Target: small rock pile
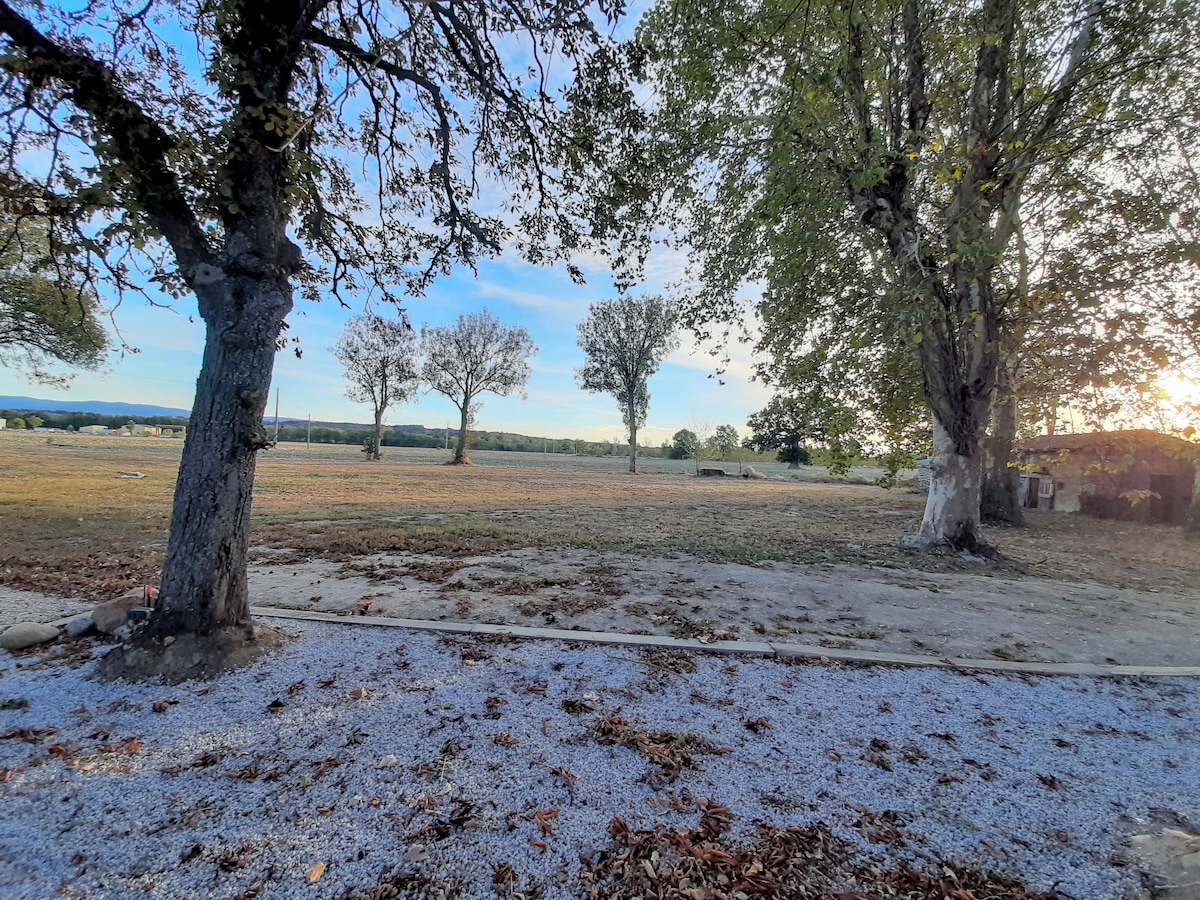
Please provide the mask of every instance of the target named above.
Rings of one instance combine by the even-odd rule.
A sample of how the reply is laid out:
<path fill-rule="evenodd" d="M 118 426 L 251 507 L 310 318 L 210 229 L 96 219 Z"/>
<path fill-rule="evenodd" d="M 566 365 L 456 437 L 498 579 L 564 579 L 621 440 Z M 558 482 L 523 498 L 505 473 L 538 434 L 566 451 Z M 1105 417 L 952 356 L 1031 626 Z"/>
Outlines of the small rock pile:
<path fill-rule="evenodd" d="M 0 633 L 0 650 L 18 651 L 53 642 L 63 635 L 74 639 L 93 631 L 108 635 L 122 637 L 126 632 L 129 611 L 144 606 L 149 596 L 149 589 L 134 589 L 115 599 L 100 604 L 89 613 L 78 614 L 56 624 L 25 622 L 14 624 Z"/>

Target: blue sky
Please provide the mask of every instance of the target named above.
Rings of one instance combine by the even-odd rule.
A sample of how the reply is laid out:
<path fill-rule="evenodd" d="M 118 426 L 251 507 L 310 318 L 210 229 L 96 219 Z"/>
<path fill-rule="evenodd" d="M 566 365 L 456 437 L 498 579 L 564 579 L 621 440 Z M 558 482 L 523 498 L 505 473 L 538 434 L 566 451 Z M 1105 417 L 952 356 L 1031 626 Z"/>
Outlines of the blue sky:
<path fill-rule="evenodd" d="M 465 269 L 437 282 L 424 298 L 411 300 L 407 307 L 413 326 L 450 324 L 458 315 L 486 308 L 504 322 L 527 327 L 540 350 L 533 359 L 528 400 L 484 395 L 480 429 L 604 441 L 625 433 L 614 399 L 582 392 L 575 385 L 574 370 L 582 364 L 582 353 L 575 344 L 575 325 L 586 316 L 589 303 L 616 296 L 608 269 L 586 267 L 587 285 L 574 285 L 562 267 L 533 267 L 510 255 L 482 263 L 477 276 Z M 126 341 L 141 352 L 112 358 L 100 373 L 79 372 L 65 392 L 30 383 L 13 370 L 0 367 L 0 394 L 28 395 L 46 399 L 128 401 L 190 409 L 205 333 L 193 302 L 184 299 L 168 310 L 129 300 L 114 313 Z M 732 424 L 744 435 L 746 417 L 766 404 L 770 391 L 750 379 L 750 348 L 734 346 L 730 369 L 718 379 L 715 360 L 684 333 L 680 350 L 671 355 L 650 383 L 651 401 L 647 426 L 639 435 L 641 443 L 656 444 L 694 423 Z M 304 355 L 298 360 L 290 349 L 277 354 L 274 384 L 280 391 L 280 416 L 330 421 L 370 421 L 371 409 L 346 399 L 342 369 L 329 351 L 345 321 L 357 310 L 342 308 L 334 301 L 314 305 L 299 300 L 290 318 L 290 336 L 299 337 Z M 430 427 L 456 426 L 459 414 L 449 400 L 436 393 L 425 393 L 416 402 L 389 410 L 388 424 L 421 424 Z M 647 267 L 658 277 L 635 291 L 659 289 L 682 274 L 682 257 L 664 252 Z"/>

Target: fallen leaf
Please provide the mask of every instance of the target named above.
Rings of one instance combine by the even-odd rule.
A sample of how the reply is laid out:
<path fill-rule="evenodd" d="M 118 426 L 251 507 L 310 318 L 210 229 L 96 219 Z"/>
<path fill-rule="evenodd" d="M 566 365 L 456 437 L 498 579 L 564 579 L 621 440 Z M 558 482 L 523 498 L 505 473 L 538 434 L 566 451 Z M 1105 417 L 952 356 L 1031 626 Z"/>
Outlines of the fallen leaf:
<path fill-rule="evenodd" d="M 322 876 L 326 868 L 326 862 L 318 862 L 311 868 L 309 875 L 309 883 L 311 884 L 317 882 Z"/>
<path fill-rule="evenodd" d="M 371 692 L 368 688 L 358 688 L 351 691 L 349 695 L 352 699 L 359 700 L 370 696 Z"/>
<path fill-rule="evenodd" d="M 406 863 L 423 862 L 429 859 L 429 855 L 424 850 L 423 844 L 415 844 L 408 847 L 403 854 L 402 861 Z"/>
<path fill-rule="evenodd" d="M 552 808 L 544 811 L 536 809 L 533 815 L 533 819 L 543 835 L 551 835 L 553 832 L 553 822 L 559 817 L 559 812 L 557 808 Z"/>

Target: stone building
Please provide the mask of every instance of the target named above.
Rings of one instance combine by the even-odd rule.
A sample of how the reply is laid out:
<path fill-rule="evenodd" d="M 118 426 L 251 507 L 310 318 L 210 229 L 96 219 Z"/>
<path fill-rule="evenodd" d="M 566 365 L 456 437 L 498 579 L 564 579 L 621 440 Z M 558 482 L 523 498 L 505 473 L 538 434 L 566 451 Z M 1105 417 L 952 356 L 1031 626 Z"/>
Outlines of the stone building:
<path fill-rule="evenodd" d="M 1041 436 L 1024 442 L 1017 447 L 1021 468 L 1020 500 L 1023 507 L 1082 513 L 1100 518 L 1183 525 L 1194 498 L 1198 497 L 1197 470 L 1200 459 L 1200 444 L 1148 430 L 1121 431 Z"/>

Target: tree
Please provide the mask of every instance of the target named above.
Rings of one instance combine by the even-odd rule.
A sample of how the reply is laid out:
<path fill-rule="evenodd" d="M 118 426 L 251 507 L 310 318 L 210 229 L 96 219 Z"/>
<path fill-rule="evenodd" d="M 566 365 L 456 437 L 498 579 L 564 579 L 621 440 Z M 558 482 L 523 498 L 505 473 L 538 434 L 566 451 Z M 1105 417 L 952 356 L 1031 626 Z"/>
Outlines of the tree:
<path fill-rule="evenodd" d="M 17 417 L 10 420 L 8 424 L 8 427 L 15 430 L 20 429 L 22 430 L 26 428 L 26 422 L 22 417 Z"/>
<path fill-rule="evenodd" d="M 526 329 L 502 324 L 485 309 L 479 313 L 459 317 L 453 327 L 423 327 L 421 332 L 423 363 L 422 378 L 431 388 L 449 398 L 461 412 L 461 423 L 452 464 L 471 464 L 467 455 L 468 429 L 474 422 L 480 405 L 474 399 L 487 391 L 504 397 L 516 392 L 524 396 L 530 370 L 527 360 L 538 351 Z"/>
<path fill-rule="evenodd" d="M 1096 159 L 1115 133 L 1133 133 L 1145 120 L 1140 106 L 1151 95 L 1175 96 L 1181 119 L 1190 119 L 1174 81 L 1195 82 L 1195 10 L 1186 4 L 1027 3 L 1022 0 L 940 3 L 888 0 L 852 4 L 782 0 L 754 5 L 683 0 L 658 4 L 641 31 L 657 57 L 659 165 L 653 170 L 688 235 L 700 289 L 689 305 L 689 317 L 701 322 L 738 316 L 737 287 L 747 279 L 766 283 L 761 309 L 775 307 L 792 334 L 813 327 L 815 342 L 866 324 L 849 352 L 907 341 L 917 362 L 934 429 L 934 481 L 921 526 L 919 545 L 978 549 L 980 453 L 998 375 L 1006 300 L 996 274 L 1010 246 L 1026 189 L 1039 180 L 1050 186 L 1066 159 Z"/>
<path fill-rule="evenodd" d="M 629 472 L 636 472 L 637 431 L 646 421 L 649 400 L 648 379 L 656 373 L 665 357 L 678 347 L 676 328 L 678 315 L 674 307 L 660 295 L 644 295 L 638 298 L 625 297 L 593 304 L 589 307 L 589 316 L 577 326 L 577 343 L 586 355 L 583 367 L 576 371 L 577 384 L 588 392 L 610 394 L 618 402 L 627 431 L 629 450 Z"/>
<path fill-rule="evenodd" d="M 750 416 L 746 424 L 751 430 L 751 436 L 745 440 L 747 447 L 757 452 L 777 451 L 777 461 L 788 463 L 789 469 L 796 469 L 810 461 L 810 455 L 804 443 L 812 438 L 814 428 L 804 404 L 796 398 L 775 396 L 764 409 Z"/>
<path fill-rule="evenodd" d="M 722 425 L 717 427 L 713 437 L 714 448 L 722 461 L 726 460 L 729 453 L 737 449 L 740 444 L 739 436 L 735 427 L 731 425 Z"/>
<path fill-rule="evenodd" d="M 381 459 L 380 449 L 383 442 L 383 419 L 385 411 L 392 406 L 408 401 L 414 397 L 419 386 L 416 355 L 416 335 L 405 319 L 392 320 L 368 311 L 352 317 L 345 326 L 332 351 L 343 367 L 349 384 L 345 395 L 354 402 L 372 404 L 375 429 L 374 443 L 368 448 L 368 459 Z"/>
<path fill-rule="evenodd" d="M 604 204 L 582 205 L 578 174 L 607 164 L 593 155 L 585 138 L 638 115 L 626 81 L 627 63 L 601 29 L 624 10 L 619 0 L 586 4 L 553 0 L 363 3 L 339 0 L 133 4 L 104 0 L 68 10 L 32 3 L 22 13 L 0 0 L 1 138 L 11 165 L 29 169 L 3 185 L 8 203 L 49 218 L 64 243 L 82 249 L 85 284 L 104 280 L 126 295 L 143 287 L 139 272 L 172 295 L 193 294 L 206 327 L 206 342 L 177 483 L 158 611 L 132 648 L 106 657 L 107 672 L 183 668 L 257 652 L 246 589 L 246 554 L 256 453 L 270 442 L 262 425 L 274 360 L 298 288 L 310 299 L 364 292 L 392 301 L 395 284 L 417 297 L 437 275 L 510 245 L 532 261 L 562 260 L 606 227 Z M 564 113 L 558 86 L 572 99 L 572 74 L 547 70 L 551 58 L 590 76 L 587 101 Z M 503 182 L 515 199 L 489 216 L 473 206 L 481 186 Z"/>
<path fill-rule="evenodd" d="M 4 215 L 0 233 L 7 238 L 0 247 L 0 364 L 26 370 L 34 381 L 64 385 L 70 376 L 57 375 L 46 369 L 49 363 L 58 362 L 77 368 L 94 369 L 100 365 L 109 346 L 109 338 L 99 317 L 100 305 L 95 293 L 81 284 L 61 250 L 52 246 L 50 233 L 44 220 L 33 217 L 15 217 Z"/>
<path fill-rule="evenodd" d="M 685 428 L 677 431 L 672 438 L 669 453 L 670 458 L 682 460 L 691 458 L 698 453 L 700 445 L 699 437 L 692 431 Z"/>

